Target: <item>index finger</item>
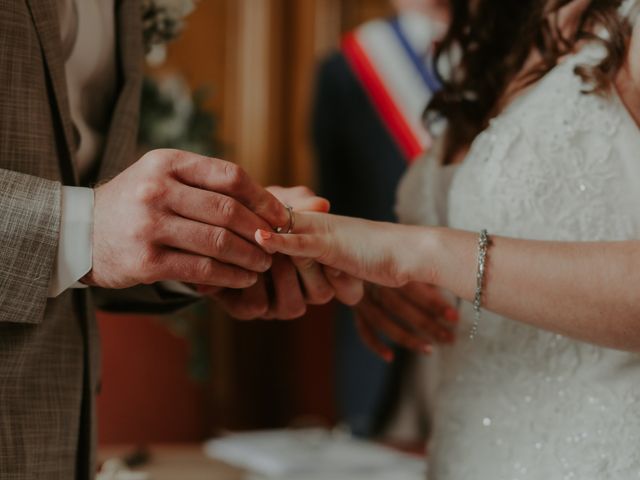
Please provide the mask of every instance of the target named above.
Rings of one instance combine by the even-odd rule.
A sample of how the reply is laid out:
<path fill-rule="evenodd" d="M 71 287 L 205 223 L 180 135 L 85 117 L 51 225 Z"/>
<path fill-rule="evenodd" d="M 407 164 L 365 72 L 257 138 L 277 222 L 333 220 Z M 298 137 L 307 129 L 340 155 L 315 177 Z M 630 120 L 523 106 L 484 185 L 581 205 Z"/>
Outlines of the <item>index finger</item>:
<path fill-rule="evenodd" d="M 406 285 L 405 287 L 398 289 L 398 293 L 404 297 L 408 301 L 417 307 L 434 313 L 441 316 L 445 316 L 450 320 L 455 314 L 456 310 L 455 305 L 451 304 L 445 297 L 440 289 L 431 285 L 413 282 Z"/>
<path fill-rule="evenodd" d="M 171 166 L 172 172 L 176 178 L 191 186 L 227 195 L 234 198 L 265 220 L 273 227 L 287 226 L 289 220 L 289 213 L 283 204 L 274 196 L 252 179 L 241 167 L 228 161 L 207 157 L 192 153 L 176 151 Z"/>
<path fill-rule="evenodd" d="M 295 210 L 302 211 L 313 211 L 327 213 L 330 211 L 330 202 L 326 199 L 318 196 L 311 190 L 307 187 L 302 186 L 287 188 L 276 186 L 271 186 L 266 189 L 283 203 L 292 206 Z"/>
<path fill-rule="evenodd" d="M 410 350 L 426 354 L 430 354 L 432 350 L 430 342 L 416 335 L 413 330 L 389 317 L 389 315 L 377 305 L 371 302 L 365 300 L 359 304 L 358 310 L 361 316 L 368 318 L 370 325 L 375 326 L 376 330 L 382 333 L 391 340 L 401 346 Z"/>
<path fill-rule="evenodd" d="M 171 190 L 167 197 L 171 209 L 180 216 L 209 225 L 224 227 L 234 232 L 249 241 L 254 242 L 255 228 L 271 229 L 270 225 L 264 220 L 241 203 L 229 196 L 180 184 L 178 188 Z"/>

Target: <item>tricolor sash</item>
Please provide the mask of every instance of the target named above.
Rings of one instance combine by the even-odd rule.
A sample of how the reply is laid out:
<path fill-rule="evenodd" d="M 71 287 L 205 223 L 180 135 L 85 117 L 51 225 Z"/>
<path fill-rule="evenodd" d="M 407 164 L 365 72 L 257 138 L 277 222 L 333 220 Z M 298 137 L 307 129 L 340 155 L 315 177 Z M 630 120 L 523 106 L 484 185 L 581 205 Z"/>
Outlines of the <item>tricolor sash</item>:
<path fill-rule="evenodd" d="M 356 76 L 362 85 L 388 131 L 407 161 L 411 163 L 431 146 L 432 139 L 422 120 L 423 113 L 434 92 L 439 88 L 439 83 L 428 63 L 414 51 L 403 31 L 397 18 L 387 20 L 378 20 L 367 23 L 344 37 L 342 44 L 342 51 Z"/>

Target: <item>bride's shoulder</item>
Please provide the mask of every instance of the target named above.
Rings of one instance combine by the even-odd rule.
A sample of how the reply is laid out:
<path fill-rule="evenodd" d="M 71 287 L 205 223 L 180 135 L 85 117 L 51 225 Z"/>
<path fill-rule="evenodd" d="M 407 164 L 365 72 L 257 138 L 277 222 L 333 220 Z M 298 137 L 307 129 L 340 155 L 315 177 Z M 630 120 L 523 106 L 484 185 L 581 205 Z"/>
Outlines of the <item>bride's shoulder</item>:
<path fill-rule="evenodd" d="M 424 223 L 424 214 L 422 206 L 428 203 L 427 182 L 429 178 L 428 172 L 431 164 L 435 163 L 433 153 L 428 153 L 416 160 L 407 171 L 401 180 L 397 190 L 395 210 L 398 217 L 402 223 L 409 224 L 420 224 Z"/>

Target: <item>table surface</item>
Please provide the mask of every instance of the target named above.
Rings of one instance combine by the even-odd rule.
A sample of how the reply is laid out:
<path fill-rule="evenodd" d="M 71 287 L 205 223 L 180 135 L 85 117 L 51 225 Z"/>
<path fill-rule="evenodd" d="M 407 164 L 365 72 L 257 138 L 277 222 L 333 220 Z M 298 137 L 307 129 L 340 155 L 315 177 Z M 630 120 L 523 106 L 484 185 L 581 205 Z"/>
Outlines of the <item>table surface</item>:
<path fill-rule="evenodd" d="M 191 445 L 165 445 L 151 446 L 148 450 L 151 456 L 150 461 L 138 469 L 149 473 L 152 480 L 209 480 L 213 479 L 220 480 L 243 480 L 246 474 L 242 471 L 206 457 L 201 444 Z M 101 447 L 98 452 L 99 463 L 110 458 L 121 457 L 131 453 L 135 449 L 130 446 L 119 446 L 115 447 Z"/>

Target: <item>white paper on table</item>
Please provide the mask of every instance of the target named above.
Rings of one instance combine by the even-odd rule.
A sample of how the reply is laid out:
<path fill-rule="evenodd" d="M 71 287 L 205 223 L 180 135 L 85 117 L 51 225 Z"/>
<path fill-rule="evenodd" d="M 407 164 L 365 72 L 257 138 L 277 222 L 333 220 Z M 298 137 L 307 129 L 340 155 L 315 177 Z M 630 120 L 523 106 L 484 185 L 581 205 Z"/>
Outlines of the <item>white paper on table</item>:
<path fill-rule="evenodd" d="M 401 453 L 379 445 L 355 439 L 344 434 L 336 434 L 322 429 L 309 429 L 305 430 L 280 430 L 235 434 L 219 439 L 210 440 L 205 445 L 205 451 L 208 456 L 256 473 L 253 479 L 264 478 L 283 480 L 361 480 L 380 480 L 393 478 L 395 480 L 424 480 L 426 471 L 426 465 L 423 459 Z"/>
<path fill-rule="evenodd" d="M 375 472 L 352 472 L 344 473 L 334 472 L 298 473 L 284 475 L 270 476 L 258 474 L 250 474 L 245 480 L 425 480 L 426 476 L 426 472 L 423 465 L 422 470 L 409 471 L 409 469 L 400 470 L 396 469 L 383 469 Z"/>

